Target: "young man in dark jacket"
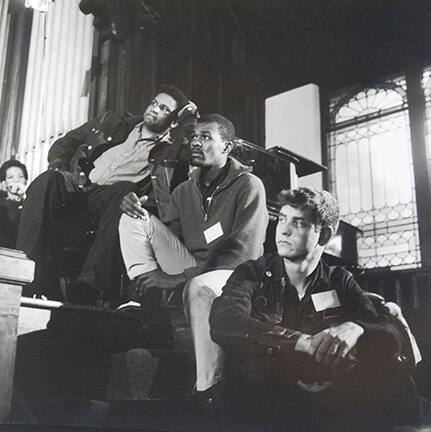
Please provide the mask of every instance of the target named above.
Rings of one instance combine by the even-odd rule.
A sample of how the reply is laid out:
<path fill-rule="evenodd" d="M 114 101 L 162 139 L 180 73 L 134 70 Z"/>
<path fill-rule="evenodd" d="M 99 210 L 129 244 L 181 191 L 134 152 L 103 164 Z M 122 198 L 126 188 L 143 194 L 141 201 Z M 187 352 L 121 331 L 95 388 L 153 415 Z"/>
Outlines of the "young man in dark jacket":
<path fill-rule="evenodd" d="M 130 279 L 134 279 L 138 290 L 157 288 L 173 289 L 185 287 L 183 296 L 185 312 L 190 322 L 196 357 L 197 376 L 196 391 L 205 391 L 221 379 L 223 357 L 221 349 L 210 340 L 208 318 L 213 299 L 220 294 L 223 286 L 235 267 L 248 259 L 257 258 L 262 253 L 268 219 L 264 186 L 260 179 L 250 173 L 251 169 L 228 157 L 236 134 L 232 122 L 217 114 L 210 114 L 200 118 L 195 126 L 191 141 L 191 160 L 195 168 L 189 180 L 182 183 L 175 189 L 172 195 L 175 211 L 167 226 L 136 205 L 134 217 L 124 215 L 120 221 L 120 242 L 124 260 Z"/>
<path fill-rule="evenodd" d="M 281 206 L 276 232 L 277 253 L 268 254 L 239 266 L 228 280 L 221 296 L 214 301 L 210 317 L 212 339 L 233 356 L 229 377 L 245 402 L 248 412 L 253 412 L 248 403 L 256 403 L 259 408 L 266 406 L 270 411 L 278 408 L 274 418 L 310 430 L 327 427 L 331 430 L 352 430 L 359 425 L 366 428 L 367 420 L 376 429 L 396 423 L 420 421 L 421 403 L 410 380 L 403 349 L 403 332 L 389 313 L 378 313 L 374 303 L 359 286 L 350 273 L 339 267 L 329 267 L 321 259 L 325 246 L 336 232 L 339 220 L 338 205 L 329 193 L 300 188 L 292 191 L 283 191 L 280 195 Z"/>
<path fill-rule="evenodd" d="M 166 159 L 174 159 L 178 157 L 182 142 L 171 144 L 169 134 L 170 125 L 176 118 L 179 112 L 188 102 L 186 96 L 177 88 L 165 85 L 161 87 L 142 115 L 134 116 L 128 113 L 107 112 L 75 129 L 55 141 L 48 153 L 49 169 L 35 179 L 28 188 L 18 233 L 17 247 L 37 262 L 36 275 L 40 293 L 51 296 L 56 293 L 46 293 L 43 281 L 49 270 L 43 266 L 46 257 L 48 242 L 53 230 L 59 220 L 82 209 L 97 219 L 98 224 L 96 237 L 87 255 L 79 276 L 76 291 L 72 293 L 71 301 L 95 304 L 102 293 L 106 300 L 114 303 L 120 299 L 113 283 L 117 259 L 121 259 L 118 240 L 118 222 L 121 215 L 120 205 L 126 195 L 132 193 L 151 194 L 153 205 L 163 214 L 163 203 L 169 200 L 172 168 L 162 166 Z M 181 181 L 188 177 L 185 168 Z"/>

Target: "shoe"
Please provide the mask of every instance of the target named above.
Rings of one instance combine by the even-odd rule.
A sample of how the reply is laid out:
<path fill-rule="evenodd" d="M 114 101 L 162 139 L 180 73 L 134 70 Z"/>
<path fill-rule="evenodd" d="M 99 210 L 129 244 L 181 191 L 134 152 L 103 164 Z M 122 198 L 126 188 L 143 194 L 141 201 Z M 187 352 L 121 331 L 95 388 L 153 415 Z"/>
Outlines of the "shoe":
<path fill-rule="evenodd" d="M 104 302 L 103 297 L 103 292 L 99 290 L 91 284 L 82 281 L 78 281 L 70 287 L 70 291 L 66 294 L 69 302 L 76 304 L 89 306 L 102 307 Z"/>
<path fill-rule="evenodd" d="M 213 413 L 221 409 L 225 402 L 225 385 L 223 381 L 220 382 L 207 389 L 203 391 L 195 391 L 195 398 L 200 408 L 204 409 L 206 413 Z"/>

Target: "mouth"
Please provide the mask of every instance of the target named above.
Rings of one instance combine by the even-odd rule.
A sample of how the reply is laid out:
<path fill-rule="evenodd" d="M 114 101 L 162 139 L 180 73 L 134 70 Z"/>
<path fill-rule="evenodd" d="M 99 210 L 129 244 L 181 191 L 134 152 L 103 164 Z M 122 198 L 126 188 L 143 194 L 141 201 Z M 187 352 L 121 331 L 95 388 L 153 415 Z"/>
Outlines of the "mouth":
<path fill-rule="evenodd" d="M 199 157 L 203 156 L 203 153 L 200 151 L 196 150 L 192 150 L 191 155 L 193 157 Z"/>
<path fill-rule="evenodd" d="M 292 246 L 291 245 L 291 243 L 287 241 L 283 240 L 281 240 L 277 242 L 277 244 L 282 245 Z"/>

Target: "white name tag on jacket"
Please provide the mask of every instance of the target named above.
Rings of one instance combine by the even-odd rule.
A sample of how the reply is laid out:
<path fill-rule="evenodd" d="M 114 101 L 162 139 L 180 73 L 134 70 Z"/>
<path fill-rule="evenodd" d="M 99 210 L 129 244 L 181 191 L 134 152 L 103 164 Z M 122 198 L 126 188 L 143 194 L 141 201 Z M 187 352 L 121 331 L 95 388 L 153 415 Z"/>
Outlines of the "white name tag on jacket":
<path fill-rule="evenodd" d="M 340 307 L 341 305 L 336 291 L 331 289 L 330 291 L 326 291 L 318 293 L 312 294 L 311 296 L 316 312 L 320 312 L 320 311 L 332 308 Z"/>
<path fill-rule="evenodd" d="M 204 235 L 207 243 L 208 244 L 220 237 L 224 234 L 223 231 L 222 227 L 220 222 L 218 222 L 212 226 L 204 231 Z"/>

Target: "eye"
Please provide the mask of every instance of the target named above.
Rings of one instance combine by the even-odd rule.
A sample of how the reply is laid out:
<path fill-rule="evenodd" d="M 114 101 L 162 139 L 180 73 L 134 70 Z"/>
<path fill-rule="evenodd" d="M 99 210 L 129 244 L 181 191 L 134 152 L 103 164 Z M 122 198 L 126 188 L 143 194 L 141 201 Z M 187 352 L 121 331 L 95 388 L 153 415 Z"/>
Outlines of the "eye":
<path fill-rule="evenodd" d="M 151 103 L 152 106 L 157 106 L 158 104 L 156 100 L 153 100 Z"/>
<path fill-rule="evenodd" d="M 283 224 L 287 222 L 287 218 L 284 216 L 279 216 L 278 218 L 278 222 L 280 223 L 284 223 Z"/>
<path fill-rule="evenodd" d="M 210 136 L 206 135 L 204 135 L 203 138 L 205 141 L 208 141 L 212 138 Z"/>
<path fill-rule="evenodd" d="M 162 111 L 168 114 L 172 113 L 171 112 L 171 111 L 168 107 L 164 105 L 161 105 L 159 106 Z"/>

